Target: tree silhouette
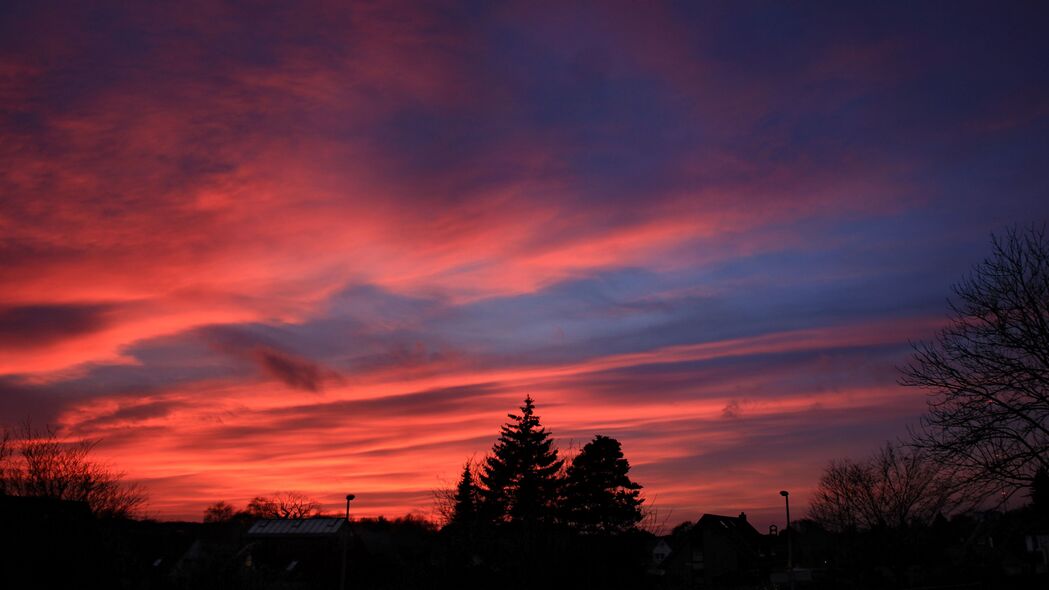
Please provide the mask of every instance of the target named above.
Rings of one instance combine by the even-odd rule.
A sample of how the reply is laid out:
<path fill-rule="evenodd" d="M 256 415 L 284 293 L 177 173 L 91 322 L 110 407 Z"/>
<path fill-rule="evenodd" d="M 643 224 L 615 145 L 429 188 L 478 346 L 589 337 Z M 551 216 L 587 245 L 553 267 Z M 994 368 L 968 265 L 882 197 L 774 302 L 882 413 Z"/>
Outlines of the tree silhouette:
<path fill-rule="evenodd" d="M 257 496 L 250 501 L 247 507 L 247 513 L 256 518 L 279 519 L 302 519 L 317 516 L 320 512 L 320 504 L 315 500 L 301 493 L 292 491 L 276 492 L 270 496 Z"/>
<path fill-rule="evenodd" d="M 552 446 L 552 440 L 534 412 L 534 400 L 529 396 L 525 399 L 519 415 L 508 414 L 510 421 L 502 426 L 500 436 L 493 448 L 492 455 L 486 459 L 480 476 L 482 501 L 481 512 L 485 519 L 494 522 L 508 522 L 532 524 L 550 521 L 559 483 L 558 474 L 564 462 Z"/>
<path fill-rule="evenodd" d="M 915 433 L 914 444 L 931 454 L 934 460 L 962 471 L 985 494 L 1002 492 L 1008 495 L 1030 486 L 1038 470 L 1049 468 L 1049 241 L 1043 228 L 1025 232 L 1009 231 L 1004 238 L 992 237 L 992 255 L 974 268 L 970 275 L 953 289 L 950 324 L 930 343 L 916 345 L 912 362 L 902 369 L 901 384 L 926 389 L 930 392 L 929 408 L 919 431 Z"/>
<path fill-rule="evenodd" d="M 471 527 L 477 524 L 481 501 L 479 489 L 475 481 L 471 464 L 467 462 L 464 466 L 462 474 L 456 488 L 454 496 L 454 502 L 449 520 L 449 524 L 460 527 Z"/>
<path fill-rule="evenodd" d="M 586 444 L 568 467 L 564 487 L 563 508 L 567 524 L 574 529 L 584 533 L 620 533 L 632 529 L 644 518 L 641 511 L 640 485 L 630 480 L 628 473 L 630 468 L 628 461 L 624 457 L 619 440 L 597 434 L 593 440 Z"/>
<path fill-rule="evenodd" d="M 203 522 L 208 523 L 218 523 L 227 522 L 233 520 L 236 515 L 236 510 L 232 505 L 224 501 L 219 501 L 207 507 L 204 513 Z"/>
<path fill-rule="evenodd" d="M 5 430 L 0 436 L 0 492 L 14 496 L 32 496 L 86 502 L 94 514 L 107 517 L 131 517 L 138 513 L 146 501 L 146 495 L 138 485 L 124 482 L 122 473 L 115 472 L 108 467 L 91 459 L 91 454 L 98 441 L 87 440 L 63 440 L 56 429 L 49 427 L 37 431 L 28 420 L 14 433 Z"/>
<path fill-rule="evenodd" d="M 898 529 L 917 524 L 929 525 L 940 514 L 949 513 L 963 502 L 958 481 L 949 470 L 919 451 L 887 444 L 866 460 L 857 462 L 847 459 L 833 461 L 824 472 L 810 505 L 809 516 L 827 530 L 836 531 L 883 529 Z"/>

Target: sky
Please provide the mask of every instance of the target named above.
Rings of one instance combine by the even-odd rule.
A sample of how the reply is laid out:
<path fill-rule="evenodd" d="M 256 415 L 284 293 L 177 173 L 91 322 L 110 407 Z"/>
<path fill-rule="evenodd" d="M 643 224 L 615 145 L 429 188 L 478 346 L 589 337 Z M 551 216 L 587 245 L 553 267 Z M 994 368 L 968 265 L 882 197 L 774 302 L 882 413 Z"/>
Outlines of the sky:
<path fill-rule="evenodd" d="M 799 516 L 830 459 L 864 456 L 907 432 L 924 410 L 925 394 L 895 383 L 913 341 L 928 340 L 944 324 L 950 287 L 988 253 L 991 233 L 1049 220 L 1049 42 L 1045 3 L 932 3 L 472 2 L 56 3 L 12 1 L 0 5 L 0 423 L 55 424 L 66 436 L 99 439 L 96 455 L 148 489 L 151 517 L 200 520 L 205 505 L 283 490 L 301 490 L 336 511 L 352 492 L 357 516 L 433 515 L 433 490 L 453 485 L 465 461 L 484 458 L 509 413 L 529 394 L 562 452 L 570 455 L 597 433 L 618 438 L 659 524 L 746 511 L 758 527 L 782 523 L 782 488 Z"/>

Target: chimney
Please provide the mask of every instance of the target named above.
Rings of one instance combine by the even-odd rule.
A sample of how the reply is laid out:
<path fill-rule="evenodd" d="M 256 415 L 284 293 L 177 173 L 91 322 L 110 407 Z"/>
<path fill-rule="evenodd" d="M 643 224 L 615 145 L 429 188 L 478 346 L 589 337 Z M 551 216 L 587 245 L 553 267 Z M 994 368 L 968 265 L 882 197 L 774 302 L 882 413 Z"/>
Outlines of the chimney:
<path fill-rule="evenodd" d="M 738 517 L 738 519 L 742 522 L 747 522 L 747 517 L 745 513 L 746 512 L 741 512 Z"/>

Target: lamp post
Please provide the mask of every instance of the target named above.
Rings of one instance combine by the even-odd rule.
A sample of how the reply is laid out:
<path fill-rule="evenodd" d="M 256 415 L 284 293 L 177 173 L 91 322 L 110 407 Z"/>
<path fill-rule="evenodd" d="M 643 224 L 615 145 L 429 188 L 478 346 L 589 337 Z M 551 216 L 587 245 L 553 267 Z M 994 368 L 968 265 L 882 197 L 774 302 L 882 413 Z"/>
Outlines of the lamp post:
<path fill-rule="evenodd" d="M 786 517 L 786 526 L 784 530 L 787 536 L 788 554 L 788 573 L 791 589 L 793 590 L 794 586 L 793 558 L 792 553 L 791 525 L 789 507 L 789 492 L 786 490 L 782 490 L 778 493 L 785 499 Z"/>
<path fill-rule="evenodd" d="M 345 590 L 346 586 L 347 558 L 348 546 L 349 528 L 350 503 L 355 497 L 354 493 L 345 495 L 346 503 L 346 508 L 345 517 L 346 523 L 344 531 L 341 536 L 342 548 L 342 553 L 339 590 Z"/>

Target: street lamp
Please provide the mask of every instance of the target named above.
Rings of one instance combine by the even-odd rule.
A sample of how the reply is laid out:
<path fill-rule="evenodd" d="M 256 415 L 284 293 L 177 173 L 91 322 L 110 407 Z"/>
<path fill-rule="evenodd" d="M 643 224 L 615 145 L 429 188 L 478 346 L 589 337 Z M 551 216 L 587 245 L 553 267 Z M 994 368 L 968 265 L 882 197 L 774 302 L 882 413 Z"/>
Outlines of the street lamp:
<path fill-rule="evenodd" d="M 349 501 L 353 499 L 358 498 L 351 493 L 347 493 L 346 496 L 346 521 L 349 522 Z"/>
<path fill-rule="evenodd" d="M 782 490 L 778 493 L 785 499 L 786 517 L 786 526 L 784 530 L 787 536 L 788 552 L 788 572 L 791 590 L 793 590 L 794 584 L 793 560 L 792 555 L 791 525 L 789 507 L 789 492 L 786 490 Z"/>
<path fill-rule="evenodd" d="M 354 493 L 345 495 L 346 503 L 346 511 L 345 515 L 346 523 L 346 527 L 345 532 L 341 535 L 342 555 L 340 571 L 340 582 L 339 586 L 340 590 L 345 590 L 346 586 L 347 562 L 347 556 L 348 548 L 350 503 L 355 497 Z"/>

